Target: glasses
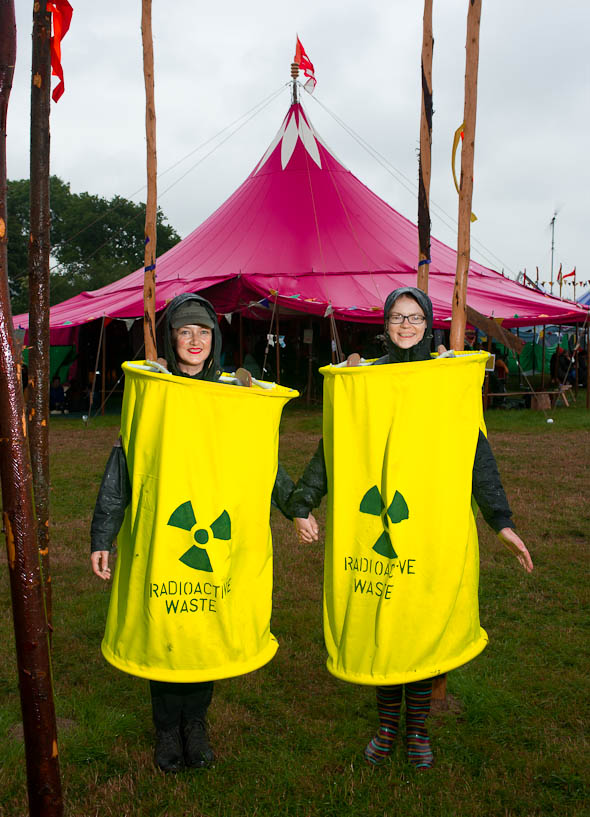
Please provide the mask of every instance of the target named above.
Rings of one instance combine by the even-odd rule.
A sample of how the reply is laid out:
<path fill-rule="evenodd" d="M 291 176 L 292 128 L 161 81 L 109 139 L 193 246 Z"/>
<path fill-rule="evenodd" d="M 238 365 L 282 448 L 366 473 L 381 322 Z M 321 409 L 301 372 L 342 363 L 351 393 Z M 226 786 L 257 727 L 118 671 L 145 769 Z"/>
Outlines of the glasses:
<path fill-rule="evenodd" d="M 390 324 L 399 325 L 403 324 L 406 319 L 410 325 L 421 325 L 426 321 L 426 317 L 424 315 L 416 314 L 405 315 L 403 314 L 394 313 L 389 316 L 388 321 Z"/>

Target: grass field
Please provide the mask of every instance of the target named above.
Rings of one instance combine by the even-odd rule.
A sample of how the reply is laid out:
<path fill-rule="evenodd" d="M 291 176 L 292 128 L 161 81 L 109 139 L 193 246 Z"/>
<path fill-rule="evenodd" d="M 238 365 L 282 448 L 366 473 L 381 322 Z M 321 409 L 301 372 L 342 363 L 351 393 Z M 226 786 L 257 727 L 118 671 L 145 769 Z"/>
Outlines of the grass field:
<path fill-rule="evenodd" d="M 496 410 L 486 415 L 490 437 L 519 530 L 531 550 L 536 571 L 528 577 L 486 527 L 480 524 L 481 571 L 480 600 L 482 622 L 491 640 L 481 657 L 448 675 L 449 709 L 433 714 L 430 721 L 437 765 L 428 773 L 416 773 L 406 762 L 401 741 L 387 766 L 375 770 L 365 767 L 361 751 L 377 726 L 373 689 L 339 682 L 326 672 L 321 609 L 322 547 L 296 546 L 291 524 L 273 510 L 275 578 L 272 628 L 281 645 L 273 662 L 253 674 L 217 683 L 210 715 L 212 741 L 218 757 L 215 769 L 165 776 L 152 765 L 152 729 L 147 682 L 118 672 L 104 661 L 99 650 L 110 590 L 90 572 L 88 534 L 91 514 L 104 464 L 119 425 L 117 416 L 94 420 L 87 430 L 78 419 L 52 418 L 52 567 L 54 594 L 54 676 L 66 814 L 77 817 L 252 816 L 390 817 L 420 815 L 436 817 L 528 817 L 534 815 L 590 815 L 589 563 L 590 505 L 589 499 L 590 417 L 581 392 L 576 408 L 554 410 L 552 426 L 541 412 Z M 5 554 L 0 573 L 0 816 L 13 817 L 27 814 L 23 743 L 19 732 L 20 712 Z M 321 412 L 297 406 L 286 410 L 282 425 L 281 461 L 296 478 L 313 451 L 321 430 Z"/>

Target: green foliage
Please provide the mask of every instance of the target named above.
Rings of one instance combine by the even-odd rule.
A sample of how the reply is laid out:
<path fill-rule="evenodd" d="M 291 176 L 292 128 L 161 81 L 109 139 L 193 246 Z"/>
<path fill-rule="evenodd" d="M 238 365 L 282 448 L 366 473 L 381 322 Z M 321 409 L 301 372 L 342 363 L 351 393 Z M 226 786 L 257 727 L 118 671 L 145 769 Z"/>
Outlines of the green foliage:
<path fill-rule="evenodd" d="M 83 291 L 97 289 L 130 273 L 142 266 L 144 259 L 144 237 L 145 205 L 135 203 L 119 196 L 108 199 L 85 192 L 77 194 L 71 192 L 69 184 L 52 175 L 50 182 L 51 236 L 51 304 L 58 303 Z M 29 180 L 8 180 L 8 265 L 14 315 L 28 310 L 29 185 Z M 157 223 L 157 250 L 159 255 L 174 246 L 181 238 L 168 223 L 162 212 L 158 210 Z"/>

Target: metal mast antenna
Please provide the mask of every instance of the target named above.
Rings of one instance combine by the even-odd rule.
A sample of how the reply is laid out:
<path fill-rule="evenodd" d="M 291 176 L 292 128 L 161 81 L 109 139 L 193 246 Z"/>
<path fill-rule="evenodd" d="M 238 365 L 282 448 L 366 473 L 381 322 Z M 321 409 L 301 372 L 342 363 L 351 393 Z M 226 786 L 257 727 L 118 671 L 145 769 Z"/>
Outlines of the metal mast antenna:
<path fill-rule="evenodd" d="M 553 294 L 553 284 L 554 252 L 554 233 L 555 223 L 557 215 L 557 211 L 555 211 L 550 223 L 551 225 L 551 232 L 552 236 L 551 243 L 551 275 L 550 280 L 551 290 L 551 294 Z"/>
<path fill-rule="evenodd" d="M 297 82 L 299 74 L 299 65 L 296 61 L 291 64 L 292 90 L 291 88 L 292 96 L 292 104 L 296 104 L 299 102 L 298 95 L 298 91 Z"/>

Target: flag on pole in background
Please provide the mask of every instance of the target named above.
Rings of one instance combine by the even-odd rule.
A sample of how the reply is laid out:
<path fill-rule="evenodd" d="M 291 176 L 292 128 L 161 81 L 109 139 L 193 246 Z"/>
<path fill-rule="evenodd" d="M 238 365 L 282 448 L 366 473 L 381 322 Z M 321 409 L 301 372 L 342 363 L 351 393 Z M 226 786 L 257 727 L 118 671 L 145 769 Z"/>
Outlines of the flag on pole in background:
<path fill-rule="evenodd" d="M 294 62 L 298 64 L 300 68 L 308 79 L 304 86 L 304 87 L 309 93 L 313 93 L 318 80 L 315 79 L 314 66 L 307 54 L 298 36 L 296 37 L 296 51 L 294 59 Z"/>
<path fill-rule="evenodd" d="M 53 29 L 53 35 L 51 38 L 51 57 L 52 75 L 58 77 L 60 81 L 53 91 L 52 98 L 56 102 L 60 99 L 64 92 L 65 88 L 63 70 L 61 63 L 61 41 L 69 29 L 73 12 L 73 9 L 67 0 L 50 0 L 46 5 L 46 11 L 52 13 Z"/>

